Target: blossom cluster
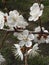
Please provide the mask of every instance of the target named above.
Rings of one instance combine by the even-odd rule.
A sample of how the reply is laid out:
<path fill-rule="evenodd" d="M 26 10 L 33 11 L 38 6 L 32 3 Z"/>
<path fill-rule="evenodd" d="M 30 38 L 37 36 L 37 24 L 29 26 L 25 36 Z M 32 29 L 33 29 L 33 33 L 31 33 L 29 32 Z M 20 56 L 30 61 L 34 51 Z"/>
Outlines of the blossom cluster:
<path fill-rule="evenodd" d="M 39 47 L 37 46 L 41 43 L 49 43 L 49 35 L 45 34 L 34 34 L 30 31 L 24 28 L 27 28 L 25 27 L 29 25 L 29 24 L 24 18 L 21 14 L 18 14 L 20 13 L 16 10 L 12 10 L 14 11 L 10 11 L 9 13 L 4 13 L 0 11 L 0 29 L 4 29 L 6 25 L 7 26 L 9 26 L 7 27 L 11 30 L 14 30 L 14 28 L 18 30 L 18 29 L 21 30 L 22 28 L 22 31 L 18 33 L 19 32 L 15 32 L 14 35 L 15 36 L 16 36 L 19 41 L 19 43 L 18 44 L 14 44 L 15 49 L 14 50 L 13 52 L 17 58 L 18 56 L 22 59 L 20 60 L 23 60 L 23 57 L 26 55 L 30 55 L 31 57 L 31 54 L 34 58 L 34 56 L 40 54 L 38 53 Z M 30 16 L 28 19 L 28 21 L 36 21 L 41 17 L 43 12 L 44 6 L 43 4 L 35 3 L 30 7 L 30 14 L 29 12 Z M 33 32 L 43 32 L 48 33 L 48 32 L 49 31 L 44 29 L 46 28 L 39 26 L 38 27 L 37 26 Z M 27 49 L 27 53 L 26 51 Z M 24 30 L 24 29 L 25 29 L 26 30 Z M 41 30 L 42 28 L 42 31 Z M 34 43 L 36 44 L 33 44 Z"/>

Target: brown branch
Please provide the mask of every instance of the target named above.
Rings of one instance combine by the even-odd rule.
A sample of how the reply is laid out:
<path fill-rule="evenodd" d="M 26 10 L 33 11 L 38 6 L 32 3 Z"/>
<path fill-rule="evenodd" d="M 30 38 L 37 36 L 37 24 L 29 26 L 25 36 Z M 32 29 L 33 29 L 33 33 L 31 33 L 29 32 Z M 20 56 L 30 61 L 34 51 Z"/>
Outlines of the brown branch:
<path fill-rule="evenodd" d="M 4 31 L 10 33 L 18 32 L 22 32 L 24 30 L 16 30 L 4 29 L 0 29 L 0 31 Z M 45 34 L 49 35 L 49 32 L 40 32 L 30 31 L 30 33 L 35 34 Z"/>

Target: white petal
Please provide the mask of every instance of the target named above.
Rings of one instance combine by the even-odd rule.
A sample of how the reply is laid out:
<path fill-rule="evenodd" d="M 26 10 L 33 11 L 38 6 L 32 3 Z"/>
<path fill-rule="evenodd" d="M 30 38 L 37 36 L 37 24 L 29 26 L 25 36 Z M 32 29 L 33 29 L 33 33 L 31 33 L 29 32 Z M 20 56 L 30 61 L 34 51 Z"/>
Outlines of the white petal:
<path fill-rule="evenodd" d="M 48 33 L 48 30 L 45 30 L 43 31 Z"/>
<path fill-rule="evenodd" d="M 42 9 L 39 13 L 39 16 L 42 16 L 43 11 Z"/>
<path fill-rule="evenodd" d="M 32 46 L 32 42 L 31 41 L 27 41 L 25 45 L 27 47 L 31 47 Z"/>
<path fill-rule="evenodd" d="M 28 37 L 29 40 L 34 40 L 34 35 L 32 34 L 31 33 Z"/>
<path fill-rule="evenodd" d="M 31 21 L 35 20 L 34 19 L 33 15 L 32 17 L 31 15 L 28 20 Z"/>
<path fill-rule="evenodd" d="M 39 55 L 39 52 L 38 54 L 37 50 L 30 49 L 27 53 L 30 57 L 32 56 L 33 57 L 37 55 Z"/>
<path fill-rule="evenodd" d="M 29 35 L 29 31 L 28 30 L 24 30 L 23 33 L 23 35 L 27 37 Z"/>
<path fill-rule="evenodd" d="M 24 41 L 20 41 L 19 44 L 22 48 L 25 44 L 25 42 Z"/>
<path fill-rule="evenodd" d="M 17 38 L 20 40 L 23 40 L 24 39 L 24 35 L 20 33 Z"/>
<path fill-rule="evenodd" d="M 41 9 L 44 9 L 44 5 L 42 3 L 41 5 Z"/>
<path fill-rule="evenodd" d="M 32 10 L 36 8 L 37 7 L 39 7 L 38 3 L 34 3 L 30 8 L 30 10 Z"/>
<path fill-rule="evenodd" d="M 41 31 L 40 26 L 39 26 L 35 28 L 35 32 L 40 32 Z"/>
<path fill-rule="evenodd" d="M 18 44 L 14 44 L 14 45 L 16 49 L 20 49 L 20 45 Z"/>
<path fill-rule="evenodd" d="M 39 16 L 38 16 L 34 18 L 34 21 L 37 21 L 39 18 Z"/>
<path fill-rule="evenodd" d="M 17 49 L 16 51 L 16 49 L 12 52 L 14 53 L 16 58 L 18 57 L 22 59 L 20 60 L 23 60 L 23 54 L 20 49 Z"/>
<path fill-rule="evenodd" d="M 28 54 L 33 50 L 31 49 L 29 49 L 27 53 Z"/>
<path fill-rule="evenodd" d="M 43 26 L 42 28 L 43 32 L 45 29 Z"/>
<path fill-rule="evenodd" d="M 0 29 L 3 29 L 4 25 L 4 16 L 0 14 Z"/>
<path fill-rule="evenodd" d="M 23 55 L 21 51 L 22 50 L 18 50 L 18 53 L 21 59 L 22 61 L 23 59 Z"/>
<path fill-rule="evenodd" d="M 39 49 L 37 42 L 36 45 L 35 43 L 32 49 L 35 51 Z"/>
<path fill-rule="evenodd" d="M 27 23 L 22 15 L 21 14 L 17 20 L 17 27 L 21 28 L 25 28 L 27 25 L 28 27 L 28 23 Z"/>

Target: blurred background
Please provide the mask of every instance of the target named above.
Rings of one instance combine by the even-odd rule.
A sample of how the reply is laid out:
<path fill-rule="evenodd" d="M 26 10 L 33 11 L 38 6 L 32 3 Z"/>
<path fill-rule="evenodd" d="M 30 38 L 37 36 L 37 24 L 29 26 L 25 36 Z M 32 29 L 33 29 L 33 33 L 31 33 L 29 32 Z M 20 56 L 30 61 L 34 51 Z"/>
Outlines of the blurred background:
<path fill-rule="evenodd" d="M 33 29 L 39 25 L 39 22 L 29 22 L 28 19 L 29 15 L 29 11 L 31 10 L 29 10 L 31 6 L 32 6 L 34 2 L 37 2 L 34 0 L 0 0 L 0 11 L 7 12 L 11 11 L 12 10 L 18 10 L 20 14 L 22 14 L 26 20 L 27 20 L 29 24 L 29 27 L 28 25 L 27 29 L 31 30 L 35 30 Z M 4 42 L 4 44 L 0 52 L 1 52 L 4 57 L 6 60 L 6 65 L 23 65 L 23 62 L 21 60 L 17 59 L 16 60 L 12 52 L 12 48 L 13 44 L 17 43 L 17 38 L 13 36 L 13 33 L 9 33 Z M 29 65 L 49 65 L 49 44 L 43 44 L 39 45 L 41 51 L 40 55 L 41 54 L 40 56 L 32 58 L 29 59 L 28 62 Z M 43 3 L 45 7 L 44 6 L 44 11 L 42 17 L 41 15 L 42 22 L 42 26 L 46 27 L 44 28 L 48 30 L 49 30 L 49 0 L 42 0 L 41 3 Z M 2 41 L 2 40 L 4 36 L 6 33 L 5 31 L 0 31 L 0 48 L 2 44 L 1 45 Z"/>

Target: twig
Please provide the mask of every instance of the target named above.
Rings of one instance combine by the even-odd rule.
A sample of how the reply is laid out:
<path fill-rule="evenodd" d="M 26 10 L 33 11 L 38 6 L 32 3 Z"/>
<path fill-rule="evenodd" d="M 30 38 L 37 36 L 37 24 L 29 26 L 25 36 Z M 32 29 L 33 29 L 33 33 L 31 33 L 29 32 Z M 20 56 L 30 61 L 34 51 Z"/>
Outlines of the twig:
<path fill-rule="evenodd" d="M 23 30 L 18 31 L 20 30 L 16 30 L 4 29 L 0 29 L 0 31 L 4 31 L 10 33 L 18 32 L 22 32 Z M 49 35 L 49 32 L 40 32 L 30 31 L 30 33 L 35 34 L 45 34 Z"/>

